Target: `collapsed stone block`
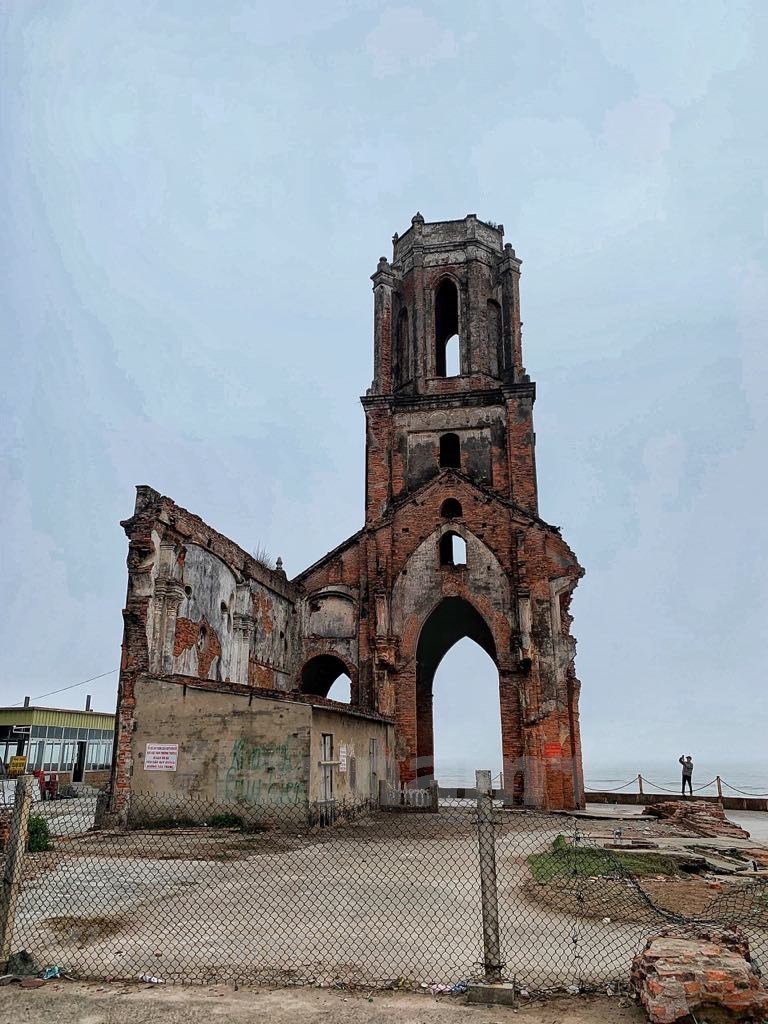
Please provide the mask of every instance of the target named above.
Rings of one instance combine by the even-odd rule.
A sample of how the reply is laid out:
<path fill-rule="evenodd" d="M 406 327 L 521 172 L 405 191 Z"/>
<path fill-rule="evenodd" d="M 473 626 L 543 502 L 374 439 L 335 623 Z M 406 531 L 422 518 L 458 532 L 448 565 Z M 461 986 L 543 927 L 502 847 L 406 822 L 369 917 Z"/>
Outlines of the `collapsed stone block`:
<path fill-rule="evenodd" d="M 708 1022 L 762 1020 L 768 1013 L 768 994 L 751 962 L 747 937 L 740 929 L 704 925 L 668 926 L 647 940 L 644 950 L 634 958 L 630 979 L 632 987 L 639 997 L 652 1024 L 669 1024 L 706 1009 Z"/>

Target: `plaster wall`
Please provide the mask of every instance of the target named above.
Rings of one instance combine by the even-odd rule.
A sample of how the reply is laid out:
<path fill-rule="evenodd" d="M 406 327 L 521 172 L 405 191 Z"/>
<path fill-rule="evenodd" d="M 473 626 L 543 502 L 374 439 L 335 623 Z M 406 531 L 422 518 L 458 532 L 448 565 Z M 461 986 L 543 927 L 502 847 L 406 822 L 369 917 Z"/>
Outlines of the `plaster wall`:
<path fill-rule="evenodd" d="M 394 728 L 391 724 L 326 708 L 313 707 L 312 713 L 310 801 L 320 801 L 323 797 L 323 782 L 321 764 L 323 734 L 332 734 L 334 759 L 338 764 L 333 770 L 334 799 L 349 806 L 369 802 L 378 802 L 378 780 L 393 781 L 395 775 L 394 758 Z"/>
<path fill-rule="evenodd" d="M 266 804 L 304 808 L 308 803 L 311 707 L 305 704 L 238 693 L 213 691 L 169 682 L 159 678 L 143 677 L 136 682 L 136 698 L 141 710 L 132 739 L 134 803 L 150 798 L 170 807 L 201 804 L 239 804 L 249 807 Z M 146 770 L 146 744 L 179 744 L 176 771 Z"/>

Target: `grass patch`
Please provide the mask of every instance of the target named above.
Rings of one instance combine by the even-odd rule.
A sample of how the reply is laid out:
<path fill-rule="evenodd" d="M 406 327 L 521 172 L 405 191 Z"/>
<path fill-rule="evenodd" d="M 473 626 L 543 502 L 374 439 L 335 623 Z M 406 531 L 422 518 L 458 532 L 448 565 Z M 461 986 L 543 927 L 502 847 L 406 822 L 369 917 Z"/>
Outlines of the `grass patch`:
<path fill-rule="evenodd" d="M 593 847 L 572 847 L 562 834 L 553 841 L 552 851 L 528 855 L 527 859 L 533 878 L 541 884 L 557 879 L 609 876 L 626 873 L 639 877 L 654 875 L 665 875 L 672 876 L 681 874 L 680 868 L 675 859 L 660 854 L 616 851 L 608 851 Z"/>
<path fill-rule="evenodd" d="M 30 815 L 28 822 L 28 827 L 27 850 L 30 852 L 44 852 L 54 849 L 50 839 L 50 832 L 48 824 L 46 820 L 43 816 L 35 815 Z"/>

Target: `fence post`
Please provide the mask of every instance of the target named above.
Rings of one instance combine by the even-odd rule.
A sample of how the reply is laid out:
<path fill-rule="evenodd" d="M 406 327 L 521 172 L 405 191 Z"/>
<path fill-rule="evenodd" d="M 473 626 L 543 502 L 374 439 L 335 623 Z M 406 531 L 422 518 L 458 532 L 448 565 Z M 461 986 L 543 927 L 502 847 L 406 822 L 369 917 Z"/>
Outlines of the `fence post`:
<path fill-rule="evenodd" d="M 439 813 L 439 782 L 435 779 L 430 780 L 430 813 Z"/>
<path fill-rule="evenodd" d="M 641 796 L 644 795 L 643 784 L 643 779 L 641 774 L 639 773 L 637 777 L 639 789 L 639 793 Z"/>
<path fill-rule="evenodd" d="M 10 959 L 14 929 L 16 906 L 21 886 L 23 861 L 26 848 L 29 814 L 32 801 L 33 787 L 37 780 L 29 774 L 17 778 L 14 804 L 8 841 L 0 902 L 0 964 L 4 969 Z"/>
<path fill-rule="evenodd" d="M 719 775 L 716 775 L 716 781 L 717 787 L 718 799 L 721 805 L 722 805 L 723 796 L 721 779 Z"/>
<path fill-rule="evenodd" d="M 477 821 L 479 848 L 484 959 L 484 968 L 486 979 L 492 982 L 501 982 L 501 964 L 495 845 L 491 772 L 477 770 L 476 775 L 477 805 Z"/>

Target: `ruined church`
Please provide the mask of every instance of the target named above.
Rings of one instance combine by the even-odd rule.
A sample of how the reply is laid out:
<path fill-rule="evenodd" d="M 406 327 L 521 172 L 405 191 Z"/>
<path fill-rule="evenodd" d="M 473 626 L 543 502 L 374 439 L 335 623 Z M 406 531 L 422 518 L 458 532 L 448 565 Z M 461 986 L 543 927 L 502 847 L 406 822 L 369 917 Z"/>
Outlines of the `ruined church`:
<path fill-rule="evenodd" d="M 281 568 L 270 568 L 171 499 L 146 486 L 138 487 L 134 514 L 122 524 L 128 537 L 128 582 L 109 809 L 124 821 L 137 794 L 198 796 L 209 800 L 308 804 L 314 801 L 376 801 L 380 782 L 421 786 L 433 778 L 433 682 L 440 660 L 457 641 L 468 636 L 485 650 L 497 667 L 504 796 L 505 805 L 555 809 L 583 806 L 578 682 L 569 606 L 583 569 L 557 529 L 539 517 L 533 421 L 535 387 L 523 365 L 519 289 L 521 263 L 501 227 L 469 215 L 462 219 L 429 223 L 417 213 L 405 234 L 394 236 L 392 259 L 381 258 L 373 275 L 374 377 L 362 401 L 366 423 L 365 516 L 362 528 L 291 580 Z M 352 680 L 349 705 L 328 699 L 330 687 L 341 674 Z M 473 679 L 466 679 L 466 702 L 473 701 Z"/>

